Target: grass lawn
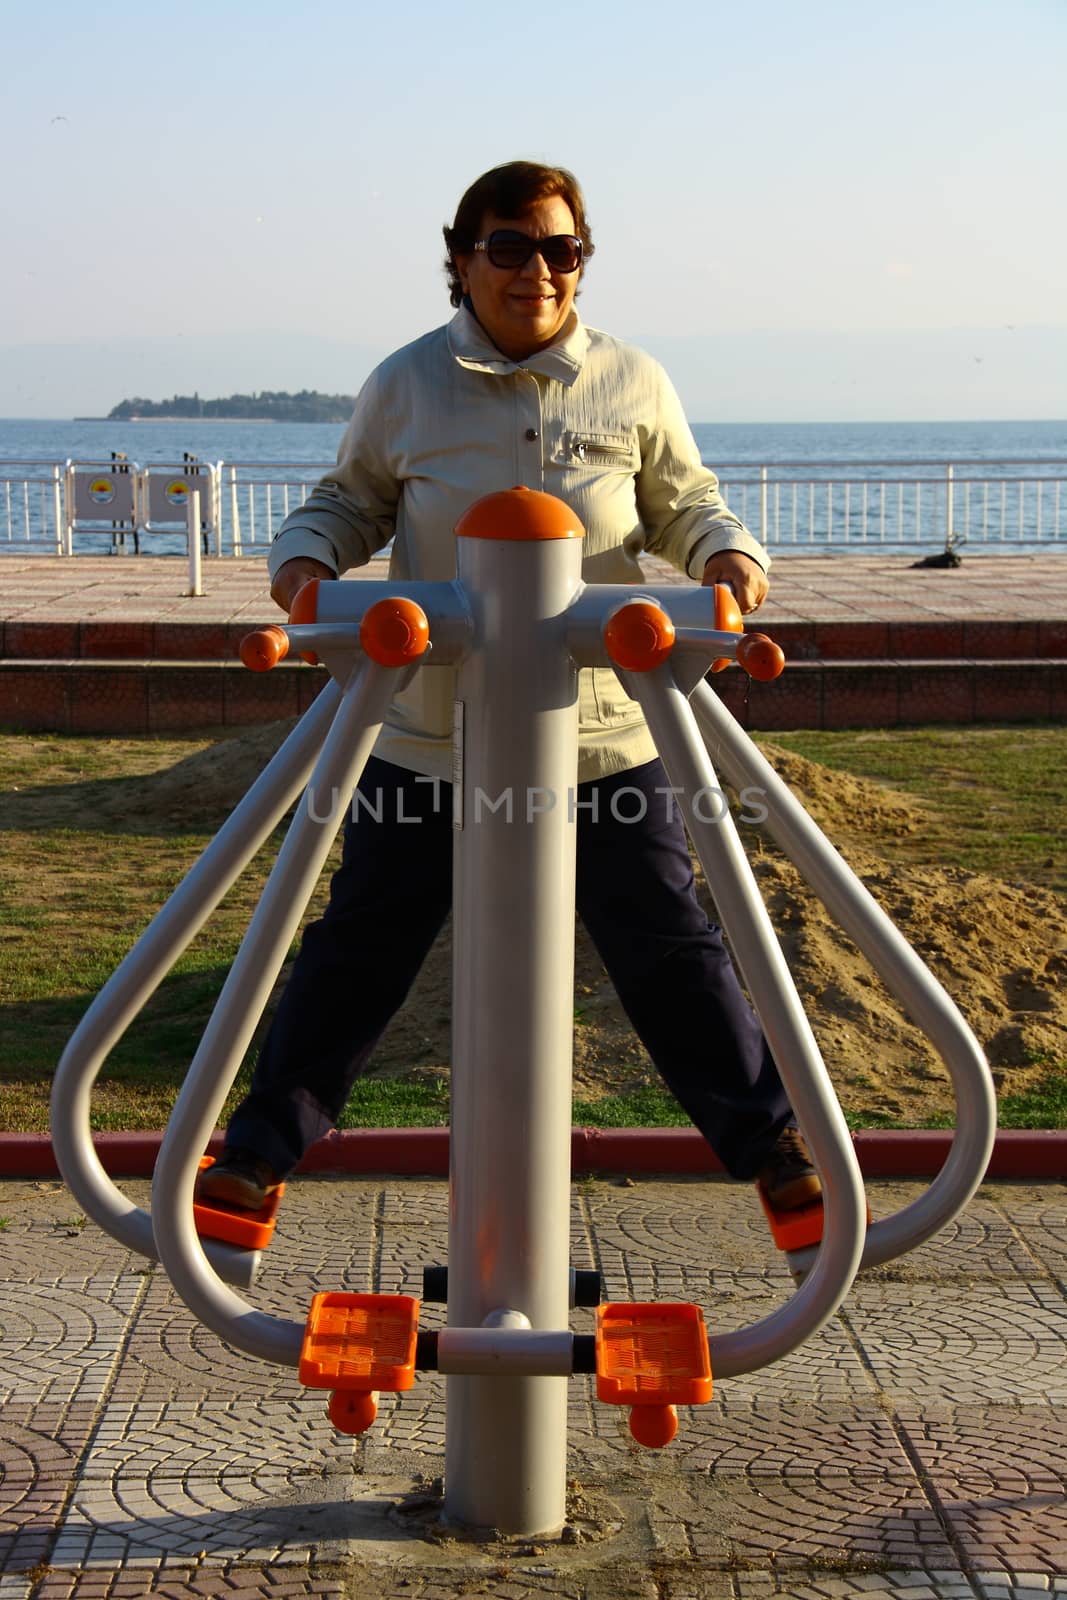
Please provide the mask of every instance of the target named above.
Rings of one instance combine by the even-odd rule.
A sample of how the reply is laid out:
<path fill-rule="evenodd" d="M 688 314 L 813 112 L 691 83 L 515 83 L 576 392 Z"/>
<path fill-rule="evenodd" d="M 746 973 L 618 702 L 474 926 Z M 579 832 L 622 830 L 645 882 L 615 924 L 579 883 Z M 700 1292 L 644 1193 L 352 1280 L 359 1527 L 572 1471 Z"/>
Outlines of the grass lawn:
<path fill-rule="evenodd" d="M 4 1131 L 45 1130 L 54 1063 L 90 1001 L 209 840 L 223 818 L 210 794 L 185 796 L 178 815 L 157 804 L 160 776 L 210 744 L 210 735 L 194 740 L 116 739 L 0 734 L 0 757 L 8 782 L 0 803 L 0 1085 Z M 1062 821 L 1067 815 L 1067 728 L 1040 726 L 775 733 L 770 741 L 837 770 L 873 778 L 924 800 L 930 825 L 908 836 L 872 842 L 889 860 L 949 864 L 1067 893 Z M 161 1126 L 231 963 L 274 853 L 269 845 L 220 906 L 112 1052 L 94 1093 L 94 1128 L 141 1129 Z M 416 1074 L 412 1081 L 372 1078 L 359 1085 L 346 1114 L 345 1126 L 430 1125 L 448 1121 L 447 1079 Z M 575 1122 L 605 1125 L 685 1124 L 686 1118 L 663 1091 L 647 1087 L 629 1095 L 575 1103 Z M 1040 1089 L 1001 1101 L 1003 1126 L 1067 1126 L 1067 1066 L 1052 1060 Z"/>

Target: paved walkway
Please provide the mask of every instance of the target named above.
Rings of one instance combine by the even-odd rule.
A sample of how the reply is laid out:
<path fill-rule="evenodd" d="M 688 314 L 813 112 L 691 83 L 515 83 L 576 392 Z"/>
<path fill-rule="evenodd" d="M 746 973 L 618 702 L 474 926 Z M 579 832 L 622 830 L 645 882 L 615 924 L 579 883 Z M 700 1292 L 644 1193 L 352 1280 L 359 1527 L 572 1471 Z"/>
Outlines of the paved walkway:
<path fill-rule="evenodd" d="M 831 623 L 954 624 L 971 620 L 1063 624 L 1062 643 L 1067 647 L 1067 552 L 967 556 L 960 569 L 916 569 L 910 555 L 863 554 L 813 555 L 785 552 L 774 557 L 771 595 L 760 613 L 761 626 Z M 239 559 L 207 560 L 204 565 L 204 596 L 189 598 L 187 568 L 181 559 L 117 557 L 8 557 L 1 560 L 0 622 L 14 628 L 5 653 L 16 656 L 20 630 L 30 624 L 60 623 L 194 625 L 231 623 L 242 627 L 273 619 L 278 613 L 269 598 L 264 555 Z M 659 561 L 645 564 L 656 583 L 688 581 Z M 349 577 L 384 577 L 385 562 L 374 561 Z"/>
<path fill-rule="evenodd" d="M 191 1319 L 162 1274 L 79 1219 L 69 1194 L 55 1181 L 0 1184 L 4 1281 L 0 1291 L 0 1600 L 100 1600 L 221 1595 L 426 1600 L 485 1594 L 512 1600 L 842 1600 L 850 1598 L 1025 1600 L 1067 1590 L 1067 1185 L 987 1184 L 955 1227 L 911 1256 L 856 1283 L 841 1314 L 799 1353 L 760 1373 L 721 1382 L 712 1404 L 683 1414 L 679 1438 L 661 1454 L 630 1443 L 622 1413 L 591 1400 L 588 1379 L 571 1380 L 571 1527 L 562 1540 L 472 1542 L 456 1538 L 437 1521 L 444 1430 L 443 1379 L 423 1376 L 410 1394 L 384 1402 L 377 1426 L 360 1441 L 333 1433 L 320 1395 L 301 1389 L 292 1374 L 235 1354 Z M 600 1267 L 609 1297 L 697 1299 L 719 1331 L 766 1316 L 792 1289 L 749 1188 L 703 1179 L 584 1180 L 573 1189 L 574 1264 Z M 290 1187 L 254 1303 L 300 1317 L 314 1288 L 375 1288 L 419 1294 L 422 1265 L 446 1259 L 447 1189 L 441 1180 L 304 1178 Z M 871 1182 L 872 1211 L 883 1216 L 917 1193 L 912 1183 Z M 146 1204 L 147 1184 L 135 1179 L 127 1192 Z M 588 1331 L 590 1312 L 575 1311 L 575 1327 Z"/>

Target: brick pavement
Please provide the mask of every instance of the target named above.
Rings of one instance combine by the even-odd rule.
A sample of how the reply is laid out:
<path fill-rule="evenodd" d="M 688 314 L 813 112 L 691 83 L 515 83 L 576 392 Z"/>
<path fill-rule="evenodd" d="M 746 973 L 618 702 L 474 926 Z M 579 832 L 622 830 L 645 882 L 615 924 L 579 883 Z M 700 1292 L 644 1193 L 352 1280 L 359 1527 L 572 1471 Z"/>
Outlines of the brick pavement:
<path fill-rule="evenodd" d="M 0 1184 L 4 1281 L 0 1291 L 0 1600 L 68 1600 L 208 1596 L 453 1600 L 460 1595 L 612 1600 L 838 1600 L 854 1596 L 1012 1600 L 1067 1593 L 1067 1185 L 987 1184 L 951 1230 L 901 1261 L 863 1276 L 832 1323 L 800 1351 L 768 1370 L 722 1382 L 711 1405 L 683 1413 L 679 1436 L 664 1453 L 642 1452 L 629 1440 L 622 1413 L 594 1402 L 587 1378 L 570 1381 L 571 1530 L 565 1539 L 472 1541 L 451 1536 L 437 1521 L 444 1432 L 443 1379 L 423 1376 L 409 1395 L 384 1399 L 378 1424 L 360 1440 L 334 1434 L 320 1395 L 302 1390 L 292 1373 L 239 1356 L 194 1322 L 161 1273 L 77 1218 L 71 1196 L 55 1181 Z M 573 1188 L 573 1260 L 600 1268 L 609 1297 L 696 1299 L 719 1330 L 762 1317 L 792 1290 L 749 1187 L 699 1179 L 584 1180 Z M 441 1180 L 304 1178 L 290 1187 L 260 1284 L 249 1296 L 258 1307 L 300 1317 L 314 1288 L 369 1287 L 419 1294 L 422 1265 L 446 1259 L 447 1189 Z M 895 1210 L 917 1192 L 912 1183 L 871 1183 L 874 1214 Z M 126 1185 L 134 1202 L 146 1203 L 146 1183 Z M 440 1324 L 441 1308 L 425 1307 L 426 1325 Z M 588 1330 L 589 1312 L 575 1311 L 575 1328 Z"/>

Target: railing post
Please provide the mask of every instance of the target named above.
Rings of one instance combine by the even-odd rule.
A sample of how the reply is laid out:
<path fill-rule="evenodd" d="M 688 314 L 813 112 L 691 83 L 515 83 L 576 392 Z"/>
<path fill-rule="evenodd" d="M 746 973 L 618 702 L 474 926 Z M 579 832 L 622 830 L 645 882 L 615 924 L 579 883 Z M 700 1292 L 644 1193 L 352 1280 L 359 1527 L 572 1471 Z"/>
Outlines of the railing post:
<path fill-rule="evenodd" d="M 221 469 L 222 465 L 221 461 L 209 468 L 210 476 L 210 487 L 212 507 L 212 519 L 214 530 L 215 554 L 217 558 L 221 558 L 223 551 L 222 509 L 222 478 Z"/>
<path fill-rule="evenodd" d="M 945 549 L 951 549 L 953 540 L 954 506 L 954 469 L 952 464 L 947 464 L 946 469 L 945 524 Z"/>
<path fill-rule="evenodd" d="M 764 464 L 760 469 L 760 542 L 766 547 L 768 540 L 768 467 Z"/>
<path fill-rule="evenodd" d="M 237 485 L 237 471 L 236 466 L 231 464 L 229 468 L 230 478 L 230 498 L 232 555 L 237 558 L 243 554 L 242 548 L 238 492 Z"/>
<path fill-rule="evenodd" d="M 73 554 L 74 487 L 74 477 L 72 464 L 68 459 L 64 471 L 64 492 L 63 496 L 64 506 L 64 542 L 65 552 L 68 556 Z"/>
<path fill-rule="evenodd" d="M 62 518 L 62 502 L 59 465 L 55 464 L 53 468 L 52 485 L 52 502 L 56 549 L 57 556 L 72 553 L 65 546 Z"/>
<path fill-rule="evenodd" d="M 203 596 L 200 536 L 200 490 L 194 489 L 189 496 L 187 515 L 187 522 L 189 565 L 189 586 L 188 594 L 192 597 Z"/>

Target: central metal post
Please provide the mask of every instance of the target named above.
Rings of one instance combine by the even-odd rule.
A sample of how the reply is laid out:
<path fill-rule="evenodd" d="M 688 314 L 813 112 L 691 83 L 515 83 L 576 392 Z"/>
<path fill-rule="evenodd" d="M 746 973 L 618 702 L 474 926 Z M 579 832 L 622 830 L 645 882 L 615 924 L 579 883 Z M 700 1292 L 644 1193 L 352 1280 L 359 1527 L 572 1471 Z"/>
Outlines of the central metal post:
<path fill-rule="evenodd" d="M 481 502 L 457 527 L 458 573 L 474 618 L 474 647 L 459 670 L 456 702 L 453 1033 L 448 1324 L 471 1329 L 515 1312 L 535 1329 L 566 1329 L 568 1320 L 575 842 L 574 801 L 577 772 L 577 670 L 564 642 L 560 619 L 581 583 L 581 525 L 561 503 L 530 491 L 512 491 Z M 453 1376 L 447 1379 L 445 1513 L 456 1522 L 518 1535 L 555 1532 L 565 1520 L 567 1377 Z"/>

